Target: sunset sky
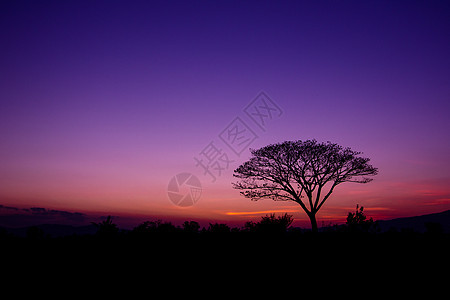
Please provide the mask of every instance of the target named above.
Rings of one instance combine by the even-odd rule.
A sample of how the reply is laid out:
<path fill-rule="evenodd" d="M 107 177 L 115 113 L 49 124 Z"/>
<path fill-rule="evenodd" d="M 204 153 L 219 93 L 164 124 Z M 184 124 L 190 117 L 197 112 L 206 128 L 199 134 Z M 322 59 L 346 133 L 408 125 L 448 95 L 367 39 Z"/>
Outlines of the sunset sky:
<path fill-rule="evenodd" d="M 358 203 L 366 208 L 367 215 L 379 219 L 439 212 L 450 208 L 450 1 L 14 1 L 0 2 L 0 205 L 22 209 L 33 207 L 88 214 L 119 216 L 116 220 L 146 219 L 218 221 L 239 224 L 271 212 L 294 214 L 298 226 L 309 226 L 308 218 L 297 203 L 266 201 L 251 202 L 231 187 L 233 170 L 250 157 L 249 149 L 289 140 L 310 139 L 335 142 L 364 153 L 380 171 L 371 184 L 341 184 L 318 214 L 318 224 L 344 221 L 347 213 Z M 202 187 L 201 197 L 192 207 L 175 206 L 168 197 L 168 184 L 172 177 L 184 171 L 198 177 Z M 229 160 L 214 182 L 196 161 L 213 145 Z M 246 113 L 261 101 L 262 96 L 274 112 L 261 126 Z M 232 150 L 226 143 L 226 132 L 244 126 L 251 135 L 241 139 L 244 148 Z"/>

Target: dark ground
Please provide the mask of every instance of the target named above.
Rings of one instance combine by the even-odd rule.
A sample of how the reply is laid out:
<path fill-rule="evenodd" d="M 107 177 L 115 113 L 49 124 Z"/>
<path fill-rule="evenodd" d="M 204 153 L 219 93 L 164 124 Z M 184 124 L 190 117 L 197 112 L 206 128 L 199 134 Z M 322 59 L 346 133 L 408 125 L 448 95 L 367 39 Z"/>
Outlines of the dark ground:
<path fill-rule="evenodd" d="M 394 232 L 381 234 L 324 232 L 315 235 L 309 232 L 209 232 L 155 232 L 140 234 L 121 232 L 111 235 L 77 235 L 55 238 L 30 236 L 26 238 L 3 235 L 0 239 L 2 263 L 3 285 L 6 289 L 11 284 L 43 292 L 56 286 L 64 288 L 64 293 L 72 294 L 82 290 L 84 295 L 100 290 L 100 295 L 113 295 L 122 289 L 127 294 L 139 291 L 151 295 L 157 293 L 175 297 L 190 295 L 206 294 L 213 298 L 231 293 L 265 296 L 270 291 L 272 296 L 281 297 L 280 292 L 296 295 L 304 288 L 313 289 L 315 294 L 330 293 L 355 293 L 356 289 L 366 294 L 369 288 L 381 293 L 391 293 L 398 288 L 401 282 L 407 283 L 407 288 L 428 286 L 429 282 L 434 286 L 444 287 L 448 279 L 450 235 L 442 233 L 432 234 L 404 232 Z"/>
<path fill-rule="evenodd" d="M 14 284 L 25 282 L 39 282 L 40 287 L 56 283 L 69 284 L 83 282 L 91 284 L 110 281 L 109 292 L 125 283 L 144 287 L 171 286 L 168 293 L 186 291 L 178 286 L 195 288 L 205 284 L 218 285 L 221 289 L 239 286 L 244 289 L 251 287 L 259 291 L 264 288 L 288 288 L 291 292 L 310 284 L 321 286 L 323 282 L 338 283 L 347 289 L 356 284 L 388 287 L 392 289 L 401 281 L 414 286 L 422 286 L 425 281 L 443 287 L 448 280 L 450 244 L 450 234 L 436 223 L 428 223 L 426 232 L 418 232 L 411 229 L 393 229 L 382 232 L 372 226 L 336 226 L 322 229 L 318 234 L 296 228 L 286 228 L 286 224 L 278 222 L 283 218 L 269 219 L 270 223 L 258 222 L 244 228 L 230 228 L 224 224 L 210 224 L 209 228 L 200 229 L 197 222 L 187 222 L 181 228 L 160 221 L 144 223 L 132 230 L 121 230 L 110 220 L 83 228 L 77 233 L 70 228 L 70 234 L 57 234 L 69 227 L 31 227 L 14 233 L 0 228 L 0 244 L 1 270 L 5 278 Z M 46 233 L 44 229 L 53 230 L 53 235 Z"/>

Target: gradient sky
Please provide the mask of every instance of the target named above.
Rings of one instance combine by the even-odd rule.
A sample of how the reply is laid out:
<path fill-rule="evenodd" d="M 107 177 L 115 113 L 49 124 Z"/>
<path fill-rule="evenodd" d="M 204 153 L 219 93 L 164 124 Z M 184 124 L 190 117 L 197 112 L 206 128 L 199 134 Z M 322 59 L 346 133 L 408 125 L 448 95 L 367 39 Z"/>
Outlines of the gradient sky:
<path fill-rule="evenodd" d="M 233 169 L 250 157 L 247 149 L 238 157 L 220 140 L 219 135 L 237 116 L 259 136 L 249 147 L 254 148 L 281 141 L 314 138 L 320 141 L 332 141 L 365 153 L 380 172 L 373 182 L 363 185 L 347 183 L 340 186 L 318 214 L 318 222 L 342 222 L 357 203 L 366 207 L 368 215 L 378 219 L 429 213 L 450 209 L 450 119 L 450 1 L 437 1 L 2 1 L 0 7 L 0 204 L 18 207 L 44 207 L 49 209 L 133 216 L 243 222 L 272 211 L 293 213 L 297 224 L 308 226 L 307 217 L 296 203 L 266 201 L 252 202 L 231 187 Z M 203 196 L 193 207 L 181 208 L 172 204 L 167 195 L 167 186 L 172 176 L 188 171 L 201 179 Z M 212 141 L 233 161 L 214 183 L 196 164 L 194 159 Z M 271 120 L 263 131 L 245 115 L 244 109 L 263 90 L 282 110 L 282 115 Z"/>

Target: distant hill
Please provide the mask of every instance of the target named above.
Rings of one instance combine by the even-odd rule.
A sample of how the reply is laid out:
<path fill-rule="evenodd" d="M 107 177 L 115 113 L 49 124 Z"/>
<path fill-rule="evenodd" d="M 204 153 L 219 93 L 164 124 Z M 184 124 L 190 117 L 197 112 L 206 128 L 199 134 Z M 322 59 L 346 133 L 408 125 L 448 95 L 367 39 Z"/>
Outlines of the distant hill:
<path fill-rule="evenodd" d="M 383 232 L 394 230 L 400 231 L 405 230 L 413 230 L 411 231 L 422 233 L 427 231 L 427 224 L 440 224 L 438 227 L 434 226 L 434 228 L 442 228 L 442 231 L 446 233 L 450 233 L 450 210 L 442 212 L 424 215 L 411 217 L 398 218 L 390 220 L 378 220 L 379 229 Z M 56 237 L 75 235 L 85 235 L 94 234 L 97 232 L 97 228 L 93 225 L 78 226 L 55 224 L 44 224 L 35 226 L 42 230 L 45 236 Z M 2 227 L 0 225 L 0 234 L 2 231 L 16 236 L 25 237 L 29 226 L 26 226 L 18 228 Z"/>
<path fill-rule="evenodd" d="M 65 225 L 57 224 L 42 224 L 42 225 L 35 226 L 39 228 L 44 232 L 44 235 L 48 235 L 51 237 L 57 237 L 74 235 L 74 234 L 78 235 L 95 234 L 97 229 L 94 225 L 78 226 Z M 14 228 L 10 228 L 0 227 L 0 228 L 13 235 L 21 237 L 25 237 L 27 231 L 29 227 Z"/>
<path fill-rule="evenodd" d="M 393 229 L 400 231 L 403 229 L 412 230 L 416 232 L 426 232 L 427 230 L 426 223 L 437 223 L 441 225 L 444 232 L 450 233 L 450 210 L 448 210 L 443 212 L 424 215 L 411 217 L 398 218 L 390 220 L 384 220 L 378 221 L 379 226 L 382 231 L 387 231 Z"/>

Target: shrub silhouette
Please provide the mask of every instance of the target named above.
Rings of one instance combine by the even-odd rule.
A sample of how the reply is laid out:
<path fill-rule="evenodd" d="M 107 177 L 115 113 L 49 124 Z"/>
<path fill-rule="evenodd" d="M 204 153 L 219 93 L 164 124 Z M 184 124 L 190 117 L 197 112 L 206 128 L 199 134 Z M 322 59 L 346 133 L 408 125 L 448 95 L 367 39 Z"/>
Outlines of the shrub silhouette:
<path fill-rule="evenodd" d="M 444 231 L 442 226 L 443 225 L 437 222 L 425 222 L 426 233 L 428 234 L 432 234 L 434 235 L 438 234 L 442 234 Z"/>
<path fill-rule="evenodd" d="M 262 217 L 259 222 L 255 223 L 251 221 L 246 223 L 244 229 L 251 232 L 268 233 L 279 233 L 286 232 L 289 227 L 293 221 L 293 216 L 286 213 L 283 215 L 276 217 L 274 213 Z"/>
<path fill-rule="evenodd" d="M 183 226 L 183 231 L 187 233 L 198 233 L 200 228 L 200 226 L 198 222 L 194 221 L 185 221 L 182 226 Z"/>
<path fill-rule="evenodd" d="M 97 235 L 103 237 L 111 237 L 117 235 L 119 231 L 119 229 L 116 224 L 115 225 L 112 221 L 112 217 L 111 216 L 107 216 L 106 220 L 103 221 L 98 223 L 94 222 L 90 222 L 97 227 Z"/>
<path fill-rule="evenodd" d="M 30 226 L 26 231 L 26 236 L 28 239 L 35 240 L 40 240 L 44 238 L 44 231 L 40 228 L 36 226 Z"/>
<path fill-rule="evenodd" d="M 146 221 L 143 223 L 139 225 L 132 230 L 132 233 L 137 234 L 159 233 L 167 233 L 179 231 L 179 229 L 170 222 L 162 222 L 161 220 L 158 220 L 154 221 Z"/>
<path fill-rule="evenodd" d="M 157 227 L 157 231 L 160 233 L 173 233 L 179 231 L 179 228 L 178 228 L 170 222 L 163 222 L 158 224 L 160 225 Z"/>
<path fill-rule="evenodd" d="M 346 221 L 346 225 L 349 232 L 371 232 L 376 230 L 377 225 L 373 218 L 367 219 L 367 218 L 363 211 L 364 207 L 363 206 L 359 207 L 359 205 L 357 204 L 355 213 L 349 212 Z"/>
<path fill-rule="evenodd" d="M 227 233 L 231 232 L 231 228 L 227 225 L 226 224 L 214 223 L 215 224 L 211 223 L 209 225 L 208 232 L 215 233 L 224 234 L 222 233 Z"/>
<path fill-rule="evenodd" d="M 134 235 L 145 235 L 157 231 L 158 223 L 159 222 L 160 224 L 160 221 L 155 221 L 157 222 L 151 221 L 146 221 L 133 228 L 132 233 Z"/>

